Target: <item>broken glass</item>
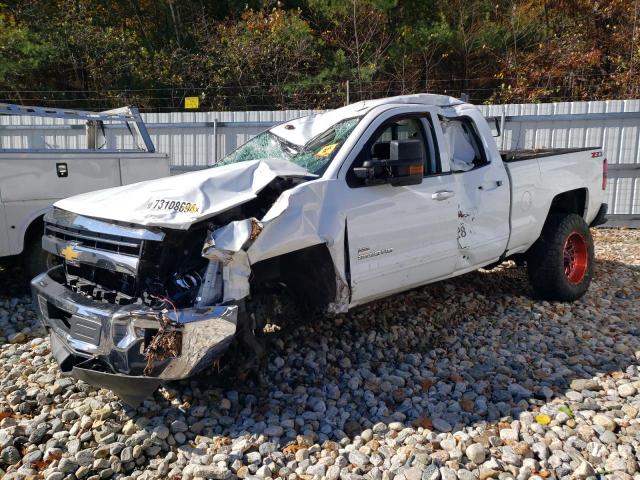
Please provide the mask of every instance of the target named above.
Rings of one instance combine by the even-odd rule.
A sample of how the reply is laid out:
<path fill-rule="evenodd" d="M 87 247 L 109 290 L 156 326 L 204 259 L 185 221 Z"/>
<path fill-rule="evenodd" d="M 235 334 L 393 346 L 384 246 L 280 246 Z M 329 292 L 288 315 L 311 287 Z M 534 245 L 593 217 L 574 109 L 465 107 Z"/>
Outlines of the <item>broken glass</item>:
<path fill-rule="evenodd" d="M 290 161 L 306 169 L 311 173 L 317 173 L 323 170 L 329 164 L 360 120 L 360 118 L 351 118 L 337 123 L 326 131 L 307 142 L 303 148 L 287 142 L 270 131 L 263 132 L 252 139 L 217 163 L 216 166 L 232 164 L 244 161 L 267 159 L 277 159 Z"/>

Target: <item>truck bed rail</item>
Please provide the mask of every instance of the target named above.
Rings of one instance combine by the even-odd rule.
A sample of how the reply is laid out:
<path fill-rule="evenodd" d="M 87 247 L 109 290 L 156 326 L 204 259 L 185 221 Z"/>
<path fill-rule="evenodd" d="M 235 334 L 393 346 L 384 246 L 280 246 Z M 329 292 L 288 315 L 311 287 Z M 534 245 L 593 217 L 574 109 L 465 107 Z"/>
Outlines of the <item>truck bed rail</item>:
<path fill-rule="evenodd" d="M 503 161 L 508 163 L 532 159 L 573 153 L 594 150 L 600 150 L 602 147 L 582 147 L 580 148 L 566 148 L 528 149 L 506 150 L 501 150 L 500 153 Z"/>

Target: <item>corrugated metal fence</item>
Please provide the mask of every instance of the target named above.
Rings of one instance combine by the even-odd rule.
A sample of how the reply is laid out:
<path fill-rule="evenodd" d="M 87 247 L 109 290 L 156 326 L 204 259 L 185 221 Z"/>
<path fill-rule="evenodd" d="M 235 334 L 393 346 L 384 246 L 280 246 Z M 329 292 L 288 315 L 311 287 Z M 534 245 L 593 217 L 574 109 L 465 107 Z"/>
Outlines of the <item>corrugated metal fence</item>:
<path fill-rule="evenodd" d="M 616 101 L 570 102 L 543 104 L 522 104 L 481 106 L 484 116 L 504 117 L 504 132 L 497 142 L 501 149 L 560 147 L 578 147 L 601 146 L 609 163 L 609 179 L 607 188 L 610 217 L 608 225 L 640 228 L 640 100 L 622 100 Z"/>
<path fill-rule="evenodd" d="M 608 193 L 611 218 L 610 224 L 640 227 L 640 100 L 618 101 L 570 102 L 546 104 L 521 104 L 480 106 L 484 116 L 496 117 L 503 126 L 501 137 L 496 139 L 501 149 L 602 146 L 610 163 Z M 274 124 L 309 114 L 308 110 L 285 111 L 148 113 L 142 115 L 158 151 L 168 153 L 175 169 L 210 165 L 261 131 Z M 86 148 L 84 125 L 78 122 L 28 117 L 0 117 L 0 148 Z M 131 137 L 124 128 L 107 129 L 107 146 L 114 148 L 133 148 Z"/>

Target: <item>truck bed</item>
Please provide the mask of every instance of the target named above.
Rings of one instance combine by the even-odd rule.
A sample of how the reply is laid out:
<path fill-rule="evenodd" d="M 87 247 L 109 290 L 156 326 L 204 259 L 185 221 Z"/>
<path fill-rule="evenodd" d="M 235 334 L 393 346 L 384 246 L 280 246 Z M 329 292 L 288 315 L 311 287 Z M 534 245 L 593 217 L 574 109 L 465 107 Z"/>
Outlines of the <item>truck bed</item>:
<path fill-rule="evenodd" d="M 550 206 L 558 192 L 570 192 L 584 189 L 584 217 L 587 224 L 591 222 L 600 208 L 603 198 L 602 182 L 604 158 L 600 147 L 562 148 L 512 150 L 500 152 L 510 178 L 512 206 L 511 213 L 511 235 L 508 246 L 508 251 L 517 252 L 530 246 L 532 238 L 538 238 L 544 222 L 539 221 L 548 216 Z"/>
<path fill-rule="evenodd" d="M 525 149 L 501 150 L 500 153 L 503 161 L 507 163 L 546 157 L 573 153 L 594 150 L 600 150 L 601 147 L 584 147 L 580 148 L 569 148 Z"/>

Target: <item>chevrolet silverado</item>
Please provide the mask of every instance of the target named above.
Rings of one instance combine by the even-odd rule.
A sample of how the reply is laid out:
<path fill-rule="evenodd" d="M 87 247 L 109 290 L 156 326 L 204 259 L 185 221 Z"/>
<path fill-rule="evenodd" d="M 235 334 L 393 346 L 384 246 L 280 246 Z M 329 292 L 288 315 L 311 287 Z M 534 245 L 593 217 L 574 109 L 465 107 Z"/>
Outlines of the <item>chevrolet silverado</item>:
<path fill-rule="evenodd" d="M 64 371 L 93 384 L 110 388 L 134 405 L 165 381 L 184 379 L 215 364 L 234 342 L 264 365 L 265 354 L 260 335 L 281 298 L 289 298 L 305 311 L 341 312 L 382 297 L 512 259 L 526 266 L 534 294 L 548 300 L 573 301 L 585 294 L 593 274 L 593 243 L 589 227 L 603 223 L 605 214 L 606 161 L 600 148 L 499 151 L 487 122 L 476 107 L 448 96 L 422 94 L 367 101 L 286 122 L 259 134 L 210 169 L 103 190 L 58 201 L 45 218 L 43 249 L 59 257 L 62 263 L 31 281 L 40 316 L 50 334 L 53 354 Z"/>

